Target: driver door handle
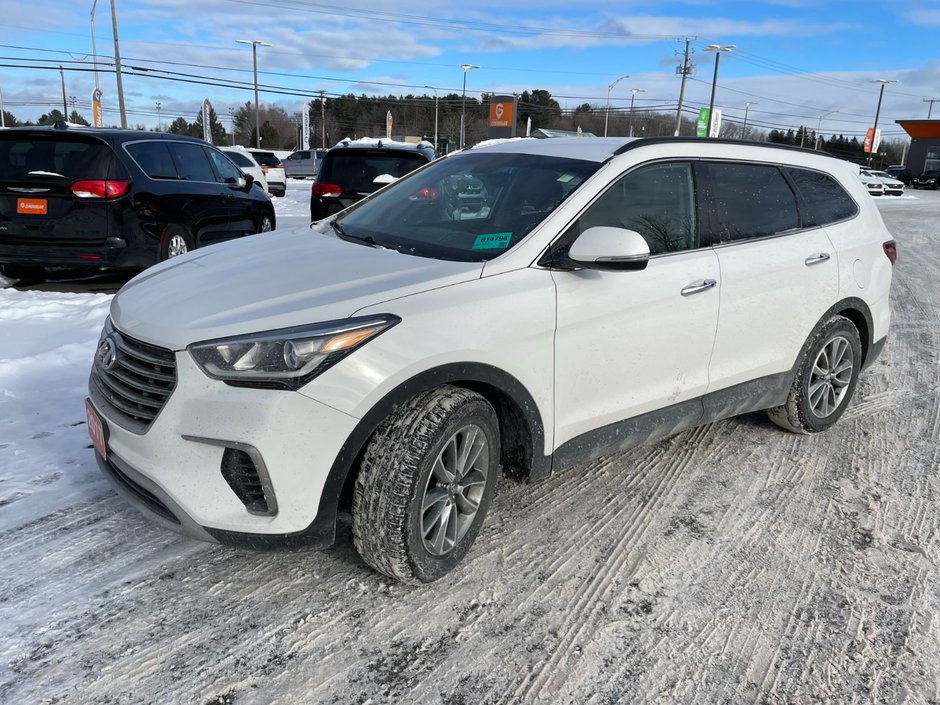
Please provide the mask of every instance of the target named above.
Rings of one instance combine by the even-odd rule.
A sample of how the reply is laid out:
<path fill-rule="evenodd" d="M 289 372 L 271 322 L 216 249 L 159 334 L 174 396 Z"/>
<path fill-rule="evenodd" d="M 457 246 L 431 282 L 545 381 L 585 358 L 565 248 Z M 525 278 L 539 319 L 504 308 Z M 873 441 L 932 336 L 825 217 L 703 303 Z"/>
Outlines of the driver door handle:
<path fill-rule="evenodd" d="M 686 286 L 681 291 L 681 296 L 688 296 L 706 291 L 712 289 L 717 285 L 717 281 L 713 279 L 704 279 L 702 282 Z"/>
<path fill-rule="evenodd" d="M 809 257 L 804 260 L 805 265 L 810 266 L 817 264 L 823 263 L 829 260 L 831 256 L 827 253 L 823 252 L 816 255 Z"/>

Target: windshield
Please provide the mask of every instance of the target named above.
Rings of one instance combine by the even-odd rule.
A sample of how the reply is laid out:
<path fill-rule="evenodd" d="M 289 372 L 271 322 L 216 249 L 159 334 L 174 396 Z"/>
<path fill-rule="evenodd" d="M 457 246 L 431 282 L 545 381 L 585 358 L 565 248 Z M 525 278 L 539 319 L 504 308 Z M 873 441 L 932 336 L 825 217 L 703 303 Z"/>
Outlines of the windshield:
<path fill-rule="evenodd" d="M 599 163 L 565 158 L 520 154 L 472 152 L 436 162 L 347 212 L 337 220 L 344 236 L 423 257 L 469 261 L 482 261 L 495 258 L 515 245 L 600 167 Z"/>

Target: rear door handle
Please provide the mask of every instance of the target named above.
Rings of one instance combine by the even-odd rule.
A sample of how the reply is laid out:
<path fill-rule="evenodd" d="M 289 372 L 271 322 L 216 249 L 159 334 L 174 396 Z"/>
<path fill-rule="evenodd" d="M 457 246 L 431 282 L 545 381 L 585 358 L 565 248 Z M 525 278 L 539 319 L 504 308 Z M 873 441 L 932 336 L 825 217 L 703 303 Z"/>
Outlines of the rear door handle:
<path fill-rule="evenodd" d="M 824 263 L 830 259 L 830 255 L 824 252 L 810 257 L 809 257 L 804 260 L 805 265 L 810 266 L 817 264 Z"/>
<path fill-rule="evenodd" d="M 706 279 L 701 282 L 684 287 L 681 291 L 681 296 L 688 296 L 706 291 L 712 289 L 717 285 L 717 281 L 713 279 Z"/>

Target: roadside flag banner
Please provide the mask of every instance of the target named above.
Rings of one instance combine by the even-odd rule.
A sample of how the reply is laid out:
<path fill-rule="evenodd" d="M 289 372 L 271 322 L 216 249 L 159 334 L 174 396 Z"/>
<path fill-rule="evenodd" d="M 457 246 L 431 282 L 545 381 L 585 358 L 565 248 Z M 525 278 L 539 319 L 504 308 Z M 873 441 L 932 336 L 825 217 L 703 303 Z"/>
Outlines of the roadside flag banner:
<path fill-rule="evenodd" d="M 212 139 L 210 119 L 210 114 L 211 106 L 207 97 L 202 104 L 203 139 L 208 143 L 212 145 Z"/>
<path fill-rule="evenodd" d="M 882 137 L 880 127 L 874 131 L 874 142 L 872 146 L 872 151 L 876 153 L 880 147 Z"/>
<path fill-rule="evenodd" d="M 872 145 L 874 133 L 874 128 L 868 128 L 865 136 L 863 149 L 865 153 L 871 153 L 872 149 Z"/>
<path fill-rule="evenodd" d="M 92 119 L 93 127 L 103 127 L 103 122 L 101 104 L 101 100 L 102 92 L 96 88 L 92 94 Z"/>
<path fill-rule="evenodd" d="M 720 132 L 722 118 L 722 114 L 721 110 L 716 109 L 711 123 L 711 129 L 709 135 L 710 138 L 716 138 L 719 136 Z"/>
<path fill-rule="evenodd" d="M 706 137 L 708 133 L 709 115 L 709 109 L 703 106 L 699 111 L 696 124 L 696 137 Z"/>
<path fill-rule="evenodd" d="M 302 127 L 301 150 L 310 150 L 310 109 L 311 105 L 309 101 L 303 104 L 302 109 Z"/>
<path fill-rule="evenodd" d="M 386 138 L 391 140 L 392 135 L 393 121 L 393 117 L 391 111 L 389 110 L 386 117 Z"/>
<path fill-rule="evenodd" d="M 526 137 L 530 137 L 531 135 L 531 130 L 532 124 L 531 117 L 527 117 L 526 130 Z"/>

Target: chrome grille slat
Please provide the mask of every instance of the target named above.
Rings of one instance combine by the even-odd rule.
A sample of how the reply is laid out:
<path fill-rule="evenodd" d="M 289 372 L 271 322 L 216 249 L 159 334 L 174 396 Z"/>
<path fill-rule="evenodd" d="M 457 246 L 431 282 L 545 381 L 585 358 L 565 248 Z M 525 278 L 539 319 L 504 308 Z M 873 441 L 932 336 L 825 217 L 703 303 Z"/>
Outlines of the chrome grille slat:
<path fill-rule="evenodd" d="M 111 360 L 110 369 L 104 369 L 97 361 L 93 367 L 91 378 L 103 402 L 110 406 L 119 421 L 124 420 L 134 431 L 143 432 L 151 424 L 165 404 L 176 385 L 176 373 L 175 354 L 171 351 L 136 340 L 114 329 L 109 325 L 106 330 L 115 348 L 116 358 Z"/>

